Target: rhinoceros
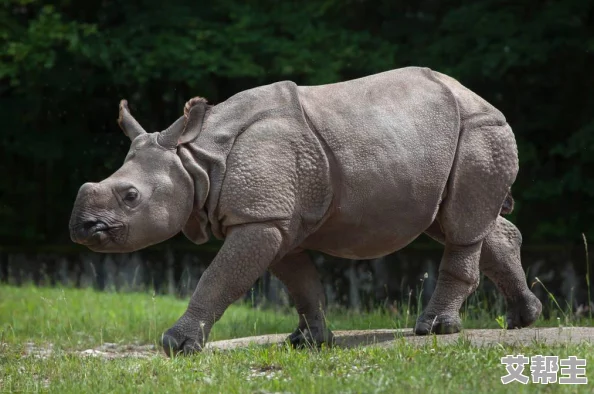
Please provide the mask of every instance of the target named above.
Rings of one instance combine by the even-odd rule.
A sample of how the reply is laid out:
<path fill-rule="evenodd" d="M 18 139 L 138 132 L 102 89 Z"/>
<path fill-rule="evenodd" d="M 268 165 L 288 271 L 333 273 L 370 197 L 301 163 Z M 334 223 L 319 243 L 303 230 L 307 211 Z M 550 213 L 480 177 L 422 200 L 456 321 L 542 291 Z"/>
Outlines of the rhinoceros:
<path fill-rule="evenodd" d="M 119 125 L 132 142 L 123 166 L 100 183 L 85 183 L 78 192 L 69 225 L 72 240 L 98 252 L 131 252 L 166 240 L 182 231 L 190 241 L 201 245 L 212 236 L 224 241 L 217 255 L 201 277 L 185 313 L 161 337 L 166 355 L 189 354 L 202 350 L 212 327 L 229 305 L 244 295 L 267 270 L 283 282 L 294 302 L 299 317 L 296 330 L 286 339 L 294 346 L 332 344 L 333 336 L 325 323 L 325 293 L 308 250 L 350 259 L 370 259 L 396 252 L 424 233 L 445 245 L 435 290 L 428 304 L 418 318 L 414 330 L 417 335 L 452 333 L 462 330 L 459 311 L 464 300 L 478 287 L 480 270 L 493 281 L 507 302 L 507 328 L 519 328 L 531 325 L 541 313 L 541 303 L 529 289 L 520 261 L 521 232 L 502 216 L 513 209 L 512 187 L 519 169 L 515 136 L 502 113 L 456 80 L 429 68 L 405 67 L 339 83 L 301 87 L 287 80 L 243 91 L 214 106 L 199 96 L 188 101 L 181 116 L 165 131 L 147 133 L 131 115 L 126 100 L 120 101 Z"/>

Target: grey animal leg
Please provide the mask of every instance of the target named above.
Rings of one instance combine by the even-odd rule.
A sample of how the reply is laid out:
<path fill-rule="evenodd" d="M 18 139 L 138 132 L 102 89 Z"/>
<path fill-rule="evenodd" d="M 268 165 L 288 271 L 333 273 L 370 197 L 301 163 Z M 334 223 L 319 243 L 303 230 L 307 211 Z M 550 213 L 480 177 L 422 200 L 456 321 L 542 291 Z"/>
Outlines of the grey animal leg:
<path fill-rule="evenodd" d="M 540 301 L 528 288 L 526 277 L 521 264 L 520 251 L 522 240 L 521 234 L 514 224 L 499 216 L 496 226 L 485 239 L 480 268 L 488 278 L 492 280 L 506 300 L 507 308 L 507 323 L 508 329 L 526 327 L 535 322 L 538 318 L 542 310 L 542 305 Z"/>
<path fill-rule="evenodd" d="M 521 265 L 520 250 L 522 239 L 520 232 L 511 222 L 500 216 L 496 221 L 496 225 L 484 240 L 481 252 L 479 268 L 488 278 L 494 282 L 500 292 L 505 298 L 507 306 L 507 328 L 518 328 L 530 326 L 540 315 L 542 308 L 540 300 L 529 290 L 524 272 Z M 426 234 L 445 245 L 445 237 L 437 221 L 426 230 Z"/>
<path fill-rule="evenodd" d="M 447 194 L 438 211 L 438 222 L 445 236 L 445 250 L 440 266 L 436 289 L 425 312 L 419 317 L 415 331 L 418 334 L 458 332 L 462 327 L 458 311 L 466 297 L 477 288 L 479 280 L 479 261 L 484 241 L 497 225 L 498 218 L 518 171 L 517 147 L 511 127 L 494 114 L 485 113 L 483 118 L 476 119 L 466 118 L 461 127 L 458 148 L 447 185 Z"/>
<path fill-rule="evenodd" d="M 417 320 L 414 332 L 418 335 L 426 335 L 430 333 L 446 334 L 459 332 L 461 328 L 461 321 L 459 315 L 459 311 L 465 299 L 479 286 L 479 263 L 482 241 L 469 245 L 455 245 L 446 241 L 445 249 L 439 269 L 439 273 L 436 288 L 426 308 Z"/>
<path fill-rule="evenodd" d="M 181 353 L 185 355 L 200 351 L 204 346 L 213 325 L 222 315 L 229 305 L 246 293 L 254 283 L 269 267 L 279 256 L 283 243 L 281 232 L 275 225 L 262 223 L 238 226 L 230 230 L 221 249 L 206 271 L 202 275 L 186 311 L 174 325 L 162 335 L 162 345 L 166 354 L 170 357 Z"/>
<path fill-rule="evenodd" d="M 333 334 L 326 328 L 325 319 L 326 302 L 323 287 L 318 272 L 309 255 L 304 251 L 287 255 L 281 260 L 271 266 L 270 270 L 279 280 L 285 284 L 294 303 L 299 316 L 298 328 L 287 338 L 291 345 L 298 348 L 308 346 L 320 346 L 323 342 L 331 346 L 333 342 Z"/>

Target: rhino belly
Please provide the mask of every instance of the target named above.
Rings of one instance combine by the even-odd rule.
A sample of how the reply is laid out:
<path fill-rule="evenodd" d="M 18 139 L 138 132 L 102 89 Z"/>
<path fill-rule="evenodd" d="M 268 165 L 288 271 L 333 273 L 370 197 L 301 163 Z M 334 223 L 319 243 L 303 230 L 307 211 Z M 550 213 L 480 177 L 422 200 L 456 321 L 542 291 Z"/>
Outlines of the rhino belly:
<path fill-rule="evenodd" d="M 338 257 L 356 259 L 366 259 L 384 256 L 402 248 L 414 240 L 433 222 L 440 205 L 444 184 L 448 178 L 436 174 L 434 188 L 425 187 L 421 188 L 413 186 L 415 179 L 395 176 L 391 178 L 384 178 L 365 172 L 360 174 L 365 179 L 361 182 L 345 181 L 348 186 L 341 189 L 340 194 L 328 218 L 316 232 L 308 237 L 302 245 L 305 249 L 317 250 Z"/>
<path fill-rule="evenodd" d="M 437 214 L 453 163 L 459 134 L 459 115 L 457 103 L 449 89 L 435 78 L 429 69 L 407 68 L 392 71 L 339 84 L 300 88 L 300 101 L 312 127 L 325 145 L 330 162 L 334 195 L 332 210 L 318 230 L 307 238 L 301 246 L 340 257 L 361 259 L 381 256 L 396 251 L 414 240 L 431 224 Z"/>

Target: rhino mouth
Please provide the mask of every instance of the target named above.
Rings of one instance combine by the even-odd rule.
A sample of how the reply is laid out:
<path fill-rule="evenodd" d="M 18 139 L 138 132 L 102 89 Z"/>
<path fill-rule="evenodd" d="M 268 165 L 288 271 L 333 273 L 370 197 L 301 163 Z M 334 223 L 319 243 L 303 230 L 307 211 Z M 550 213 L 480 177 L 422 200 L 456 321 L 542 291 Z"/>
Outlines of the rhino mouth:
<path fill-rule="evenodd" d="M 122 223 L 106 223 L 105 221 L 94 219 L 86 219 L 88 220 L 83 220 L 70 228 L 71 238 L 73 242 L 95 249 L 101 248 L 109 243 L 121 243 L 123 234 L 124 226 Z"/>

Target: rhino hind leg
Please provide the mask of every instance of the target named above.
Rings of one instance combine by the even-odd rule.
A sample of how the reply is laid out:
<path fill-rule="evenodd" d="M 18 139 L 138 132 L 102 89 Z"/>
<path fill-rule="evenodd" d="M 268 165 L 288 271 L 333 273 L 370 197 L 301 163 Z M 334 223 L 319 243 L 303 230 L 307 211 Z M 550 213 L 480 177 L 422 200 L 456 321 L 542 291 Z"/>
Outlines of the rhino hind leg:
<path fill-rule="evenodd" d="M 318 272 L 309 255 L 304 251 L 289 254 L 269 268 L 271 273 L 284 283 L 294 303 L 299 316 L 298 328 L 286 339 L 294 348 L 313 347 L 319 347 L 324 343 L 330 347 L 333 343 L 333 334 L 326 328 L 325 315 L 326 306 L 324 290 Z"/>
<path fill-rule="evenodd" d="M 513 328 L 527 327 L 537 320 L 542 310 L 541 302 L 530 290 L 521 264 L 520 251 L 522 240 L 521 234 L 514 224 L 500 216 L 497 220 L 497 224 L 485 239 L 480 261 L 480 269 L 489 279 L 493 281 L 500 292 L 505 298 L 507 306 L 507 328 Z"/>
<path fill-rule="evenodd" d="M 436 288 L 427 306 L 416 322 L 415 331 L 416 335 L 426 335 L 431 333 L 448 334 L 459 332 L 462 327 L 459 311 L 466 298 L 478 287 L 479 279 L 479 272 L 478 263 L 482 245 L 482 241 L 469 245 L 455 245 L 446 241 L 445 250 L 440 265 Z"/>
<path fill-rule="evenodd" d="M 479 267 L 481 272 L 495 284 L 499 291 L 505 298 L 507 306 L 507 329 L 527 327 L 536 321 L 540 315 L 542 308 L 540 300 L 529 290 L 524 272 L 521 264 L 520 251 L 522 240 L 521 234 L 514 224 L 502 217 L 498 217 L 496 225 L 484 240 L 481 251 Z M 445 236 L 440 227 L 437 220 L 425 232 L 428 236 L 445 245 Z"/>
<path fill-rule="evenodd" d="M 518 171 L 517 147 L 511 129 L 505 122 L 477 127 L 463 127 L 460 137 L 458 148 L 447 187 L 447 195 L 440 207 L 437 217 L 438 223 L 444 235 L 445 250 L 440 265 L 436 288 L 425 311 L 419 317 L 415 329 L 416 333 L 422 335 L 432 333 L 453 333 L 461 330 L 459 311 L 466 298 L 478 287 L 480 259 L 484 241 L 497 225 L 499 216 Z M 492 268 L 491 272 L 501 272 L 496 268 Z M 497 267 L 496 263 L 488 267 Z M 514 267 L 514 262 L 508 267 Z"/>

